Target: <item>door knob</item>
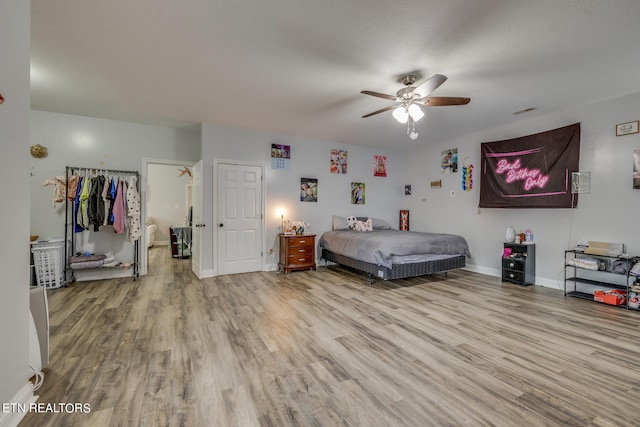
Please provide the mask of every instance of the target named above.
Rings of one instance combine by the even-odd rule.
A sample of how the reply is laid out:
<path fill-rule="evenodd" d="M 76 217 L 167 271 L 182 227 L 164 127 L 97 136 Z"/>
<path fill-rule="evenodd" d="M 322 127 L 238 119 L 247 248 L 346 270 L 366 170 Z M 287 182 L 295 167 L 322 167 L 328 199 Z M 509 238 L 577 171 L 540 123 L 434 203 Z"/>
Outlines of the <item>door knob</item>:
<path fill-rule="evenodd" d="M 219 227 L 223 227 L 223 223 L 221 223 L 220 222 Z"/>

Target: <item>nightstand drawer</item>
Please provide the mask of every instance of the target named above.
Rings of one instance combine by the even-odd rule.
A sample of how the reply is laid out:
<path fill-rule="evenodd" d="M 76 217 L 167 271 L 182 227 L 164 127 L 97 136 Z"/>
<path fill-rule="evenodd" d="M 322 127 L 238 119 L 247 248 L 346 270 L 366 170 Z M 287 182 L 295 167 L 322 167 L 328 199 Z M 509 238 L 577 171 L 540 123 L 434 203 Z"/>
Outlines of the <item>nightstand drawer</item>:
<path fill-rule="evenodd" d="M 288 256 L 295 256 L 307 254 L 313 254 L 314 250 L 313 246 L 309 245 L 310 246 L 297 246 L 299 247 L 293 246 L 289 247 L 287 253 Z"/>
<path fill-rule="evenodd" d="M 514 283 L 521 284 L 524 282 L 524 273 L 516 271 L 503 271 L 503 275 L 502 280 Z"/>
<path fill-rule="evenodd" d="M 314 238 L 305 236 L 300 236 L 302 237 L 289 237 L 288 240 L 288 245 L 290 248 L 305 247 L 313 247 L 314 245 Z"/>
<path fill-rule="evenodd" d="M 503 258 L 502 261 L 502 267 L 503 269 L 514 270 L 523 272 L 525 268 L 525 264 L 524 260 L 520 259 L 512 258 Z"/>
<path fill-rule="evenodd" d="M 295 266 L 314 263 L 313 253 L 301 253 L 297 254 L 289 254 L 287 257 L 287 266 Z"/>

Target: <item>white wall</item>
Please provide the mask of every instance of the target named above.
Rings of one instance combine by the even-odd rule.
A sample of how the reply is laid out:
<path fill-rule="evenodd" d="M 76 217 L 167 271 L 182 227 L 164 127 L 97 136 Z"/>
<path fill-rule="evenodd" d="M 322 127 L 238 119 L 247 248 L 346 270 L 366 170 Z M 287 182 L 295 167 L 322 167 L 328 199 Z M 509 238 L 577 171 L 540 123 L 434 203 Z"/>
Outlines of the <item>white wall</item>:
<path fill-rule="evenodd" d="M 248 131 L 203 123 L 202 136 L 203 181 L 205 198 L 203 203 L 205 230 L 203 238 L 203 270 L 213 271 L 214 249 L 213 245 L 216 228 L 213 223 L 213 201 L 213 159 L 234 160 L 263 163 L 266 167 L 266 236 L 265 249 L 274 248 L 282 219 L 276 214 L 279 207 L 286 211 L 285 219 L 305 221 L 311 223 L 310 230 L 319 236 L 331 227 L 332 214 L 345 215 L 372 216 L 386 220 L 397 228 L 400 203 L 403 196 L 401 153 L 370 147 L 315 140 L 298 137 Z M 291 145 L 291 165 L 289 170 L 271 169 L 271 143 Z M 329 173 L 330 152 L 332 148 L 348 150 L 348 173 L 344 175 Z M 302 178 L 317 178 L 319 190 L 317 203 L 299 201 L 300 178 Z M 366 186 L 366 205 L 352 205 L 350 199 L 350 182 L 364 182 Z M 373 176 L 373 155 L 388 155 L 388 174 L 386 178 Z M 277 254 L 266 255 L 267 268 L 272 268 L 277 262 Z"/>
<path fill-rule="evenodd" d="M 53 191 L 52 187 L 43 187 L 42 182 L 51 176 L 64 175 L 66 166 L 138 171 L 142 173 L 141 164 L 143 158 L 151 158 L 186 161 L 197 161 L 200 157 L 200 132 L 183 130 L 72 115 L 38 111 L 31 111 L 31 144 L 40 144 L 48 147 L 48 157 L 41 159 L 31 159 L 33 177 L 31 178 L 32 206 L 31 218 L 32 232 L 41 236 L 61 236 L 64 231 L 64 204 L 59 204 L 55 210 L 51 202 Z M 141 180 L 145 181 L 146 177 L 142 176 Z"/>
<path fill-rule="evenodd" d="M 193 162 L 199 160 L 201 148 L 200 131 L 184 130 L 48 112 L 31 111 L 31 143 L 45 145 L 48 149 L 48 157 L 40 159 L 31 158 L 32 176 L 30 180 L 31 196 L 31 233 L 44 237 L 64 236 L 64 204 L 58 204 L 56 208 L 52 207 L 53 187 L 45 187 L 41 184 L 50 176 L 65 175 L 65 166 L 134 171 L 141 172 L 140 184 L 144 219 L 146 177 L 141 170 L 142 158 L 152 158 Z M 100 252 L 113 251 L 119 261 L 130 261 L 133 250 L 123 235 L 117 235 L 106 228 L 100 232 L 86 231 L 77 236 L 82 239 L 82 251 Z M 104 276 L 95 270 L 78 272 L 79 279 L 90 279 Z"/>
<path fill-rule="evenodd" d="M 404 179 L 413 185 L 413 195 L 404 197 L 402 206 L 411 211 L 412 230 L 457 233 L 466 237 L 471 247 L 472 257 L 469 262 L 475 270 L 499 276 L 502 248 L 506 227 L 510 225 L 523 229 L 532 229 L 536 243 L 536 284 L 561 288 L 564 250 L 572 247 L 578 239 L 626 243 L 627 252 L 640 255 L 640 244 L 637 231 L 637 218 L 640 211 L 640 191 L 632 189 L 633 150 L 640 149 L 640 134 L 615 137 L 615 124 L 640 119 L 640 92 L 619 98 L 538 117 L 442 143 L 426 144 L 407 153 Z M 581 121 L 581 138 L 580 171 L 591 172 L 591 193 L 580 195 L 578 209 L 478 209 L 480 176 L 478 170 L 480 158 L 480 143 L 528 135 L 572 124 Z M 442 174 L 439 166 L 440 152 L 449 148 L 457 148 L 460 162 L 467 158 L 474 167 L 474 189 L 470 192 L 463 192 L 461 186 L 461 172 L 454 174 Z M 442 189 L 430 189 L 429 181 L 442 178 Z M 456 197 L 450 198 L 450 191 L 455 191 Z"/>
<path fill-rule="evenodd" d="M 186 186 L 191 183 L 188 174 L 179 177 L 181 167 L 174 165 L 149 164 L 148 169 L 147 206 L 147 218 L 152 216 L 154 224 L 158 227 L 155 237 L 156 244 L 162 244 L 166 245 L 170 242 L 169 229 L 171 226 L 182 225 L 185 219 L 188 208 L 185 204 L 186 202 Z"/>
<path fill-rule="evenodd" d="M 0 56 L 3 70 L 0 74 L 0 92 L 6 100 L 0 107 L 0 144 L 2 152 L 0 159 L 0 193 L 3 197 L 0 213 L 0 223 L 4 227 L 3 243 L 0 247 L 0 334 L 0 402 L 25 403 L 33 394 L 28 383 L 29 337 L 29 190 L 29 162 L 28 158 L 30 91 L 29 81 L 30 27 L 30 3 L 20 0 L 0 1 L 0 37 L 4 42 L 0 44 Z M 16 413 L 0 413 L 0 425 L 16 424 L 21 417 Z"/>

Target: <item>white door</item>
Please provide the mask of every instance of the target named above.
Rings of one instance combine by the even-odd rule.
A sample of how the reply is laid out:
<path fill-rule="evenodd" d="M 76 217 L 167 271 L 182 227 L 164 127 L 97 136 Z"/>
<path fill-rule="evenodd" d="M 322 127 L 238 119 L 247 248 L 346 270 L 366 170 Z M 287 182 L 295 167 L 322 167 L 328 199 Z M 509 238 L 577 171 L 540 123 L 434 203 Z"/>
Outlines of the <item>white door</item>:
<path fill-rule="evenodd" d="M 192 168 L 192 187 L 191 191 L 192 203 L 192 227 L 191 258 L 192 270 L 198 279 L 202 279 L 202 235 L 205 225 L 202 221 L 202 202 L 203 198 L 202 187 L 202 166 L 203 162 L 199 160 Z"/>
<path fill-rule="evenodd" d="M 217 215 L 217 227 L 216 240 L 218 267 L 218 275 L 262 271 L 262 242 L 263 226 L 262 211 L 263 195 L 262 177 L 263 167 L 254 165 L 222 163 L 217 163 L 217 179 L 215 203 Z"/>

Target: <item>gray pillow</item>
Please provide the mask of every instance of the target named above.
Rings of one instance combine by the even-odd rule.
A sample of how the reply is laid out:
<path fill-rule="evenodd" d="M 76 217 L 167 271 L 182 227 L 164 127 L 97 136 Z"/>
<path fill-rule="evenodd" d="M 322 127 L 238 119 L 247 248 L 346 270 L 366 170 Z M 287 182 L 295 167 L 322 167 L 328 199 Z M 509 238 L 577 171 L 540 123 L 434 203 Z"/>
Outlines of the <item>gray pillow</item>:
<path fill-rule="evenodd" d="M 388 223 L 382 219 L 372 218 L 372 221 L 373 229 L 392 229 L 392 226 Z"/>
<path fill-rule="evenodd" d="M 348 229 L 348 226 L 346 217 L 336 216 L 338 215 L 333 215 L 332 220 L 332 229 L 335 230 L 343 230 Z"/>

